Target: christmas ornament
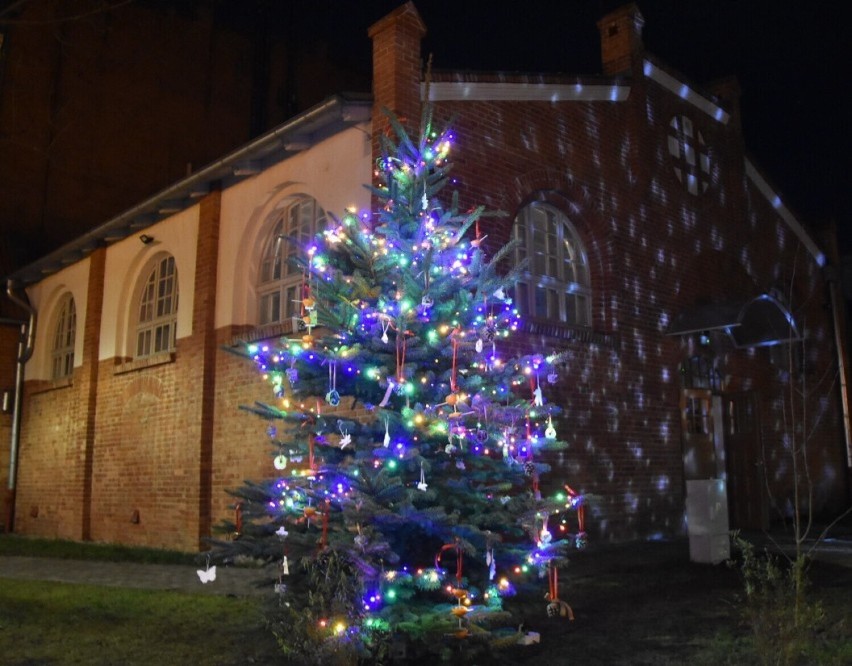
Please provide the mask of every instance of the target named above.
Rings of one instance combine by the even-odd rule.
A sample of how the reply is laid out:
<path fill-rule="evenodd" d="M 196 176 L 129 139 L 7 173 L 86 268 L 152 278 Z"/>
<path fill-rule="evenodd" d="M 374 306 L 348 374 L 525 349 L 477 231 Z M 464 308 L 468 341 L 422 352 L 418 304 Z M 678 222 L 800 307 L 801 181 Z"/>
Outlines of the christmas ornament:
<path fill-rule="evenodd" d="M 536 470 L 535 465 L 532 461 L 528 461 L 524 463 L 524 471 L 525 475 L 530 476 L 534 474 Z"/>
<path fill-rule="evenodd" d="M 287 457 L 283 454 L 279 454 L 273 459 L 273 464 L 276 470 L 282 470 L 286 469 L 288 461 Z"/>
<path fill-rule="evenodd" d="M 558 374 L 554 372 L 552 372 L 547 375 L 547 379 L 548 383 L 553 384 L 555 384 L 558 380 Z"/>
<path fill-rule="evenodd" d="M 383 441 L 383 447 L 388 448 L 390 444 L 389 425 L 389 420 L 385 418 L 385 433 Z"/>
<path fill-rule="evenodd" d="M 558 568 L 550 561 L 546 568 L 548 578 L 549 590 L 545 597 L 551 601 L 546 608 L 547 617 L 568 617 L 572 622 L 575 618 L 571 607 L 565 602 L 559 599 L 558 594 Z"/>
<path fill-rule="evenodd" d="M 209 554 L 207 558 L 206 568 L 203 570 L 197 570 L 197 574 L 202 584 L 207 584 L 208 582 L 212 582 L 216 580 L 216 566 L 210 566 L 210 559 Z"/>
<path fill-rule="evenodd" d="M 379 403 L 378 407 L 386 407 L 389 403 L 390 397 L 396 385 L 390 378 L 386 381 L 388 385 L 384 395 L 383 400 Z"/>
<path fill-rule="evenodd" d="M 280 564 L 280 569 L 281 575 L 289 575 L 289 570 L 288 559 L 286 555 L 284 555 L 282 560 Z"/>
<path fill-rule="evenodd" d="M 431 308 L 434 304 L 434 300 L 432 297 L 428 295 L 424 295 L 421 300 L 421 305 L 425 308 Z"/>
<path fill-rule="evenodd" d="M 543 406 L 544 403 L 542 389 L 538 383 L 533 393 L 533 402 L 535 406 Z"/>
<path fill-rule="evenodd" d="M 551 440 L 556 440 L 556 431 L 552 421 L 552 417 L 548 417 L 548 426 L 545 431 L 545 435 L 546 439 Z"/>
<path fill-rule="evenodd" d="M 417 485 L 417 489 L 426 493 L 428 486 L 425 480 L 425 475 L 424 468 L 421 462 L 420 471 L 420 480 Z"/>

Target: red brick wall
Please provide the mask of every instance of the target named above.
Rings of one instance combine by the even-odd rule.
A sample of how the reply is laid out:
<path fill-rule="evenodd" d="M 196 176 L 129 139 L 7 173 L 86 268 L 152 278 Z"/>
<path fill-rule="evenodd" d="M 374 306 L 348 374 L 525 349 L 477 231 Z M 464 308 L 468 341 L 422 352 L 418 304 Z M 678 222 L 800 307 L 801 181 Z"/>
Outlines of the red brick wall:
<path fill-rule="evenodd" d="M 665 336 L 666 325 L 680 312 L 703 301 L 742 299 L 783 285 L 783 276 L 798 266 L 801 295 L 793 298 L 796 308 L 808 299 L 797 319 L 808 324 L 813 341 L 809 345 L 813 380 L 831 366 L 830 321 L 825 310 L 825 288 L 814 260 L 799 248 L 792 232 L 745 177 L 742 141 L 735 122 L 726 127 L 646 80 L 633 81 L 628 103 L 580 103 L 444 102 L 437 105 L 439 116 L 453 118 L 458 138 L 453 173 L 463 209 L 481 202 L 510 214 L 484 225 L 493 249 L 508 241 L 512 219 L 520 207 L 533 199 L 546 200 L 566 213 L 585 243 L 592 272 L 594 330 L 616 337 L 615 348 L 536 337 L 530 340 L 531 348 L 549 351 L 568 350 L 570 360 L 558 385 L 558 402 L 566 409 L 558 428 L 572 446 L 554 460 L 561 469 L 552 477 L 599 497 L 593 504 L 591 529 L 617 539 L 678 531 L 682 522 L 683 496 L 679 404 L 681 384 L 678 367 L 691 351 L 680 338 Z M 789 495 L 789 471 L 781 452 L 779 382 L 767 350 L 734 350 L 724 336 L 714 336 L 715 349 L 730 389 L 753 388 L 760 391 L 764 441 L 771 450 L 774 491 L 779 498 Z M 668 122 L 678 113 L 691 117 L 709 146 L 715 169 L 707 192 L 698 196 L 688 193 L 673 171 L 666 145 Z M 809 407 L 827 412 L 813 443 L 813 468 L 821 470 L 820 500 L 836 506 L 843 494 L 842 482 L 833 472 L 842 469 L 837 392 L 826 384 Z M 779 247 L 779 233 L 787 240 Z"/>
<path fill-rule="evenodd" d="M 738 118 L 725 126 L 642 77 L 632 81 L 629 99 L 623 102 L 444 102 L 437 105 L 438 118 L 455 117 L 454 188 L 459 191 L 462 210 L 481 203 L 509 214 L 482 226 L 492 250 L 507 242 L 514 214 L 531 200 L 544 200 L 565 212 L 584 241 L 592 273 L 594 343 L 532 333 L 512 343 L 515 350 L 565 351 L 565 362 L 549 397 L 565 409 L 556 426 L 570 448 L 549 458 L 555 471 L 542 481 L 545 490 L 567 483 L 591 497 L 587 528 L 598 538 L 620 540 L 678 533 L 683 529 L 684 489 L 679 402 L 681 388 L 680 363 L 695 351 L 689 340 L 664 334 L 674 316 L 699 302 L 743 298 L 786 285 L 795 271 L 792 300 L 795 315 L 808 329 L 807 378 L 813 382 L 831 369 L 831 333 L 821 275 L 789 229 L 746 177 Z M 179 340 L 175 355 L 161 363 L 118 366 L 113 358 L 99 361 L 95 377 L 87 360 L 66 389 L 29 385 L 18 511 L 21 532 L 195 550 L 211 525 L 234 515 L 227 489 L 273 474 L 265 422 L 238 409 L 240 405 L 272 400 L 271 391 L 250 364 L 220 348 L 241 332 L 233 326 L 214 331 L 219 200 L 214 194 L 202 204 L 192 335 Z M 735 350 L 723 334 L 713 334 L 711 349 L 728 390 L 757 390 L 772 486 L 782 510 L 791 475 L 783 454 L 782 385 L 767 350 Z M 418 105 L 420 24 L 407 5 L 394 14 L 399 23 L 375 25 L 377 102 L 407 112 Z M 810 414 L 822 409 L 825 418 L 812 440 L 811 459 L 819 490 L 818 501 L 828 506 L 842 498 L 842 453 L 836 392 L 825 384 L 811 402 Z M 707 192 L 694 196 L 677 180 L 667 148 L 668 122 L 680 113 L 692 118 L 709 148 L 714 167 Z M 90 486 L 90 520 L 85 519 L 87 482 Z M 94 276 L 89 295 L 91 303 L 99 290 Z"/>

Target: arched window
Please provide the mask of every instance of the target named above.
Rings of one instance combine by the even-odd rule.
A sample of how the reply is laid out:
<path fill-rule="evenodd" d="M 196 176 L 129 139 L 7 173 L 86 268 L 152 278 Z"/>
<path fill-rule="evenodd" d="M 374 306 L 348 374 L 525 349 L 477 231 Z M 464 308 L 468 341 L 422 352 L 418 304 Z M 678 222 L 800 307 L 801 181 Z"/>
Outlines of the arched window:
<path fill-rule="evenodd" d="M 263 325 L 282 322 L 299 313 L 298 302 L 301 297 L 299 290 L 302 283 L 302 271 L 290 263 L 290 259 L 301 255 L 319 231 L 325 227 L 326 221 L 325 213 L 313 198 L 301 196 L 288 201 L 274 213 L 276 219 L 271 232 L 266 242 L 261 260 L 257 289 L 258 299 L 258 324 Z"/>
<path fill-rule="evenodd" d="M 157 260 L 147 277 L 138 296 L 135 357 L 140 358 L 174 350 L 175 346 L 178 302 L 178 290 L 177 275 L 174 258 L 169 256 Z"/>
<path fill-rule="evenodd" d="M 76 309 L 73 297 L 70 293 L 65 293 L 58 305 L 51 352 L 51 378 L 55 380 L 70 377 L 73 371 L 76 328 Z"/>
<path fill-rule="evenodd" d="M 515 263 L 528 260 L 527 269 L 515 287 L 515 299 L 520 312 L 528 316 L 580 326 L 589 326 L 591 322 L 591 293 L 586 253 L 575 229 L 561 212 L 551 206 L 541 203 L 533 203 L 522 209 L 514 220 L 513 236 L 519 243 L 514 252 Z"/>

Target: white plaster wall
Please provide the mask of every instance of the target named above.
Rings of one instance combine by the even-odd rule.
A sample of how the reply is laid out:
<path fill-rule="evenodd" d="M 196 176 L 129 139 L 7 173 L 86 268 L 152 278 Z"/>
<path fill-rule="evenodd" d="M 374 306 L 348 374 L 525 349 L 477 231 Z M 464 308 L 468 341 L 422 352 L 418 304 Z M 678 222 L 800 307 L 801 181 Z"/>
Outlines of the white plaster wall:
<path fill-rule="evenodd" d="M 260 254 L 269 229 L 268 218 L 282 200 L 298 193 L 313 197 L 326 212 L 339 217 L 348 209 L 367 211 L 371 198 L 365 186 L 371 182 L 372 170 L 369 123 L 363 123 L 333 136 L 291 158 L 229 188 L 222 193 L 217 295 L 216 327 L 255 323 L 255 286 Z M 164 252 L 174 256 L 178 277 L 179 297 L 177 338 L 192 334 L 192 320 L 199 207 L 195 205 L 111 245 L 106 250 L 104 297 L 100 337 L 99 360 L 134 355 L 128 348 L 128 330 L 135 324 L 134 291 L 153 257 Z M 50 353 L 55 325 L 55 307 L 64 293 L 70 290 L 76 303 L 77 333 L 75 344 L 75 367 L 82 363 L 83 339 L 90 261 L 86 258 L 28 287 L 27 293 L 38 314 L 34 354 L 26 369 L 26 379 L 50 379 Z M 142 232 L 156 239 L 147 246 L 138 239 Z"/>
<path fill-rule="evenodd" d="M 282 199 L 298 194 L 305 194 L 314 198 L 325 211 L 339 217 L 348 209 L 365 210 L 369 207 L 370 194 L 366 187 L 372 179 L 371 147 L 368 122 L 339 133 L 300 153 L 224 191 L 222 195 L 217 295 L 216 327 L 256 323 L 255 285 L 262 246 L 269 231 L 268 217 Z"/>
<path fill-rule="evenodd" d="M 25 380 L 37 379 L 44 380 L 51 379 L 51 353 L 57 320 L 56 308 L 64 294 L 70 291 L 75 302 L 76 314 L 76 329 L 74 359 L 74 366 L 78 367 L 82 364 L 83 344 L 83 329 L 87 308 L 87 295 L 90 260 L 86 258 L 68 266 L 62 270 L 26 288 L 29 301 L 37 313 L 36 330 L 33 355 L 25 367 Z"/>
<path fill-rule="evenodd" d="M 196 261 L 196 237 L 198 229 L 199 206 L 195 205 L 109 246 L 106 257 L 103 313 L 101 323 L 99 360 L 122 356 L 133 357 L 133 352 L 127 348 L 128 327 L 135 325 L 135 317 L 133 293 L 140 279 L 145 279 L 141 272 L 152 258 L 163 252 L 170 254 L 175 258 L 179 294 L 177 324 L 177 339 L 191 335 Z M 138 239 L 142 233 L 153 237 L 155 241 L 146 245 Z"/>

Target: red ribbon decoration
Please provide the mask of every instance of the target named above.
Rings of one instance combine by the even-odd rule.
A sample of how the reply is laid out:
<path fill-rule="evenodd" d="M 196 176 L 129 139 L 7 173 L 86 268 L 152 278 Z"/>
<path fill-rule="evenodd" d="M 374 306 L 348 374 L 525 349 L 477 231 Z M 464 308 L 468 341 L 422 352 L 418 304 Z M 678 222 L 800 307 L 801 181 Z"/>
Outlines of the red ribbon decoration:
<path fill-rule="evenodd" d="M 550 562 L 547 567 L 547 571 L 549 586 L 549 599 L 553 602 L 559 601 L 558 596 L 558 568 Z"/>
<path fill-rule="evenodd" d="M 453 550 L 455 551 L 457 559 L 456 564 L 456 574 L 457 586 L 461 588 L 463 573 L 463 552 L 457 537 L 453 544 L 446 544 L 441 547 L 435 558 L 435 565 L 436 569 L 440 569 L 440 560 L 444 551 Z"/>
<path fill-rule="evenodd" d="M 328 529 L 330 509 L 330 499 L 325 499 L 324 508 L 322 514 L 322 534 L 319 546 L 319 551 L 325 548 L 327 544 Z"/>
<path fill-rule="evenodd" d="M 531 430 L 531 425 L 528 415 L 526 421 L 526 435 L 528 450 L 526 458 L 527 462 L 533 462 L 534 454 L 532 444 L 530 443 L 532 435 Z M 537 471 L 533 470 L 531 477 L 533 490 L 536 498 L 539 498 L 540 487 L 539 486 L 539 477 Z"/>
<path fill-rule="evenodd" d="M 235 505 L 235 536 L 241 535 L 243 526 L 243 505 L 241 501 Z"/>
<path fill-rule="evenodd" d="M 458 390 L 457 381 L 457 360 L 459 341 L 458 336 L 461 332 L 460 327 L 456 327 L 451 333 L 450 335 L 453 347 L 452 366 L 450 384 L 451 392 L 454 393 Z"/>
<path fill-rule="evenodd" d="M 581 502 L 577 508 L 578 528 L 580 534 L 585 533 L 584 525 L 585 517 L 585 505 Z M 573 500 L 579 494 L 566 484 L 564 487 L 569 495 Z"/>

